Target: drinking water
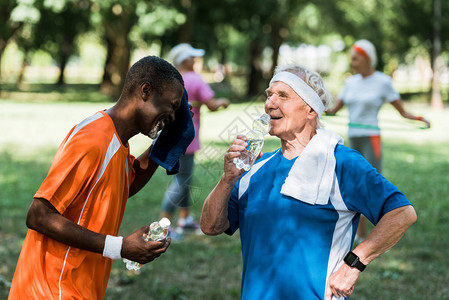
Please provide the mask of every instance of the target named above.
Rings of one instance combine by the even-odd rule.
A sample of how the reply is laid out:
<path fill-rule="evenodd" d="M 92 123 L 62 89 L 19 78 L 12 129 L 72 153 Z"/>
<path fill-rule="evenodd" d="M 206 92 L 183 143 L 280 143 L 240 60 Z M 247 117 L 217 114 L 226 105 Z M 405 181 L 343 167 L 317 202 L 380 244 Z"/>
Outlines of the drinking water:
<path fill-rule="evenodd" d="M 150 224 L 149 232 L 143 236 L 143 239 L 148 242 L 149 241 L 160 241 L 166 238 L 168 233 L 168 227 L 170 226 L 171 222 L 167 218 L 163 218 L 158 222 L 154 222 Z M 127 259 L 123 259 L 123 261 L 126 265 L 126 269 L 130 270 L 139 271 L 142 266 L 141 264 Z"/>
<path fill-rule="evenodd" d="M 259 154 L 262 149 L 264 142 L 264 135 L 268 134 L 269 128 L 270 116 L 267 114 L 263 114 L 261 117 L 255 120 L 252 125 L 252 130 L 246 134 L 247 140 L 248 145 L 244 151 L 242 151 L 239 157 L 234 158 L 233 162 L 238 169 L 243 169 L 247 171 L 251 168 L 257 158 Z"/>

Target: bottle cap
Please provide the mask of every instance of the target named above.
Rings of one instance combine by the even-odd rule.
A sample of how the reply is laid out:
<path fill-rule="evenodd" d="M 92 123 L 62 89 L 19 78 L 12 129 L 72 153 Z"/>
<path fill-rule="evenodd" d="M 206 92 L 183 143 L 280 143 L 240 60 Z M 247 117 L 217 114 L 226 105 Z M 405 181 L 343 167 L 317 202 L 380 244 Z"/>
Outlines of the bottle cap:
<path fill-rule="evenodd" d="M 269 115 L 265 113 L 263 114 L 262 114 L 260 118 L 263 122 L 268 124 L 269 123 L 271 118 L 270 115 Z"/>
<path fill-rule="evenodd" d="M 268 133 L 270 128 L 270 122 L 271 118 L 268 114 L 264 113 L 257 119 L 253 121 L 253 129 L 257 131 L 258 131 L 264 135 Z"/>
<path fill-rule="evenodd" d="M 160 226 L 165 229 L 169 227 L 171 224 L 170 220 L 164 217 L 165 218 L 162 218 L 159 222 Z"/>

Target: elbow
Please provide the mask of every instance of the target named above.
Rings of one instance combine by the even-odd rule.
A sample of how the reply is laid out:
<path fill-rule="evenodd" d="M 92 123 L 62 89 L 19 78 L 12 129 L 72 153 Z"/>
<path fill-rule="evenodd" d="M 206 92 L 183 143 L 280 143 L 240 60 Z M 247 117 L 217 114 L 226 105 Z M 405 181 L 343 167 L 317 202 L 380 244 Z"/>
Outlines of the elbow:
<path fill-rule="evenodd" d="M 202 219 L 200 221 L 200 226 L 201 230 L 205 235 L 212 236 L 216 235 L 213 231 L 211 227 L 210 226 L 206 226 L 206 223 L 205 225 Z"/>
<path fill-rule="evenodd" d="M 409 218 L 410 226 L 417 222 L 417 215 L 415 209 L 411 206 L 410 206 L 408 214 L 409 214 Z"/>
<path fill-rule="evenodd" d="M 201 226 L 201 231 L 206 235 L 210 236 L 214 236 L 215 234 L 208 228 Z"/>
<path fill-rule="evenodd" d="M 221 234 L 221 232 L 216 231 L 210 228 L 205 227 L 201 226 L 201 229 L 204 234 L 210 236 L 215 236 Z"/>
<path fill-rule="evenodd" d="M 26 226 L 30 229 L 35 231 L 42 232 L 42 229 L 46 222 L 50 221 L 49 220 L 45 220 L 45 217 L 37 210 L 35 206 L 32 205 L 29 210 L 27 214 L 26 222 Z"/>
<path fill-rule="evenodd" d="M 26 219 L 26 226 L 30 229 L 40 232 L 42 232 L 42 230 L 51 220 L 51 216 L 47 213 L 48 211 L 47 206 L 46 208 L 44 200 L 38 199 L 34 199 L 28 211 Z"/>
<path fill-rule="evenodd" d="M 224 232 L 224 230 L 217 230 L 219 229 L 215 226 L 209 225 L 202 219 L 200 221 L 200 227 L 202 232 L 206 235 L 211 236 L 215 236 L 220 234 Z"/>
<path fill-rule="evenodd" d="M 402 223 L 405 229 L 407 229 L 413 225 L 417 220 L 417 215 L 415 210 L 412 205 L 408 205 L 410 206 L 403 207 L 402 214 Z"/>
<path fill-rule="evenodd" d="M 28 212 L 26 220 L 26 225 L 29 229 L 36 230 L 37 230 L 38 226 L 38 219 L 36 215 L 31 208 L 30 209 Z"/>

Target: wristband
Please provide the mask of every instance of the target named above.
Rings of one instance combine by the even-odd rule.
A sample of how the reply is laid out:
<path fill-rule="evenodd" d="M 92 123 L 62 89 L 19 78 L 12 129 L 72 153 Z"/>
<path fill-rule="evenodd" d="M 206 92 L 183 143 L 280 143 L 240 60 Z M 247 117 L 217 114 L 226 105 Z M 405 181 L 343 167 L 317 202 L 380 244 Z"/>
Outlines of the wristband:
<path fill-rule="evenodd" d="M 423 117 L 422 116 L 418 116 L 417 115 L 416 120 L 421 121 L 423 120 Z"/>
<path fill-rule="evenodd" d="M 107 235 L 105 240 L 105 244 L 103 252 L 103 256 L 113 259 L 121 259 L 121 252 L 123 240 L 123 236 L 117 236 L 117 237 L 109 235 Z"/>

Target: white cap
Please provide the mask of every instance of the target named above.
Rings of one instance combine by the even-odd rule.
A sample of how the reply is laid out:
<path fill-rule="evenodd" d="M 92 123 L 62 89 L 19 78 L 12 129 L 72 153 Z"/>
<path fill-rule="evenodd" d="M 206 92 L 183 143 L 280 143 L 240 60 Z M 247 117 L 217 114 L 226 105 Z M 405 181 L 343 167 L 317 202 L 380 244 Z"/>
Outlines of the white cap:
<path fill-rule="evenodd" d="M 169 219 L 164 217 L 165 218 L 162 218 L 159 222 L 160 226 L 165 229 L 169 227 L 171 224 L 170 220 Z"/>
<path fill-rule="evenodd" d="M 363 55 L 368 58 L 372 67 L 376 67 L 377 63 L 377 57 L 375 48 L 373 44 L 369 41 L 365 39 L 363 39 L 354 43 L 352 50 L 362 54 Z"/>
<path fill-rule="evenodd" d="M 180 44 L 176 45 L 178 46 L 173 47 L 169 53 L 168 58 L 171 62 L 172 61 L 175 66 L 179 65 L 186 59 L 190 57 L 199 57 L 203 56 L 206 52 L 202 49 L 199 49 L 193 48 L 190 44 L 184 43 Z"/>

